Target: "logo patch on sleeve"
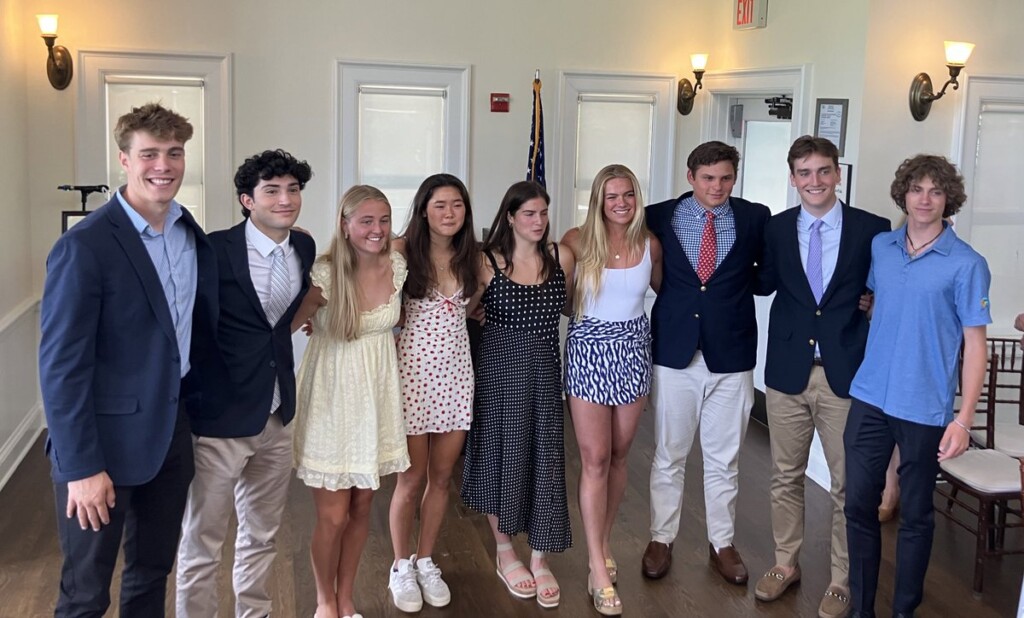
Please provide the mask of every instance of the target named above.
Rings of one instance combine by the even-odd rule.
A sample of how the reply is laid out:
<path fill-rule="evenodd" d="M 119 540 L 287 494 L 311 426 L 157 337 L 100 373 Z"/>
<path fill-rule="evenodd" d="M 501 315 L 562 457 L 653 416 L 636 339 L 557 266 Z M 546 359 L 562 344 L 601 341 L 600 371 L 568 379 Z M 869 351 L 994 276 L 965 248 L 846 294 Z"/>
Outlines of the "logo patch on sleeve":
<path fill-rule="evenodd" d="M 984 309 L 989 307 L 990 303 L 988 298 L 984 296 L 981 300 L 981 307 Z"/>

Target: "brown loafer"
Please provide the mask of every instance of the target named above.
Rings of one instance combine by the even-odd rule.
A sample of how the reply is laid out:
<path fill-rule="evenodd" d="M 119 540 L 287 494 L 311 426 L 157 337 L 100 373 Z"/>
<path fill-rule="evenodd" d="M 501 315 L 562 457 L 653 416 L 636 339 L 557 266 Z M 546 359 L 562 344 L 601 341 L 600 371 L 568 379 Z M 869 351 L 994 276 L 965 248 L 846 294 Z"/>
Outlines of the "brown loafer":
<path fill-rule="evenodd" d="M 738 552 L 732 544 L 716 552 L 713 545 L 709 544 L 709 556 L 711 564 L 725 580 L 729 583 L 740 585 L 745 584 L 748 580 L 748 572 Z"/>
<path fill-rule="evenodd" d="M 829 586 L 820 603 L 818 612 L 819 618 L 845 618 L 849 612 L 849 592 L 846 588 L 834 584 Z"/>
<path fill-rule="evenodd" d="M 781 597 L 788 588 L 799 581 L 801 577 L 801 572 L 799 566 L 796 566 L 790 575 L 786 575 L 783 569 L 778 566 L 774 566 L 760 578 L 755 587 L 755 597 L 759 600 L 768 602 L 773 601 Z"/>
<path fill-rule="evenodd" d="M 652 579 L 659 579 L 665 576 L 668 572 L 671 566 L 672 560 L 672 543 L 667 544 L 651 540 L 644 553 L 642 561 L 642 572 L 645 577 Z"/>

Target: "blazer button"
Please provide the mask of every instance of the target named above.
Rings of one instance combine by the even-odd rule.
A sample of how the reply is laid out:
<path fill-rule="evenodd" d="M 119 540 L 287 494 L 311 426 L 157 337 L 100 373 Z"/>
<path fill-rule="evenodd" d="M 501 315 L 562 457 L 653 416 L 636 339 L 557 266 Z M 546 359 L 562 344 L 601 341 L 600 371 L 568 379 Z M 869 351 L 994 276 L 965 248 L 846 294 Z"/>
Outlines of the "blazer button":
<path fill-rule="evenodd" d="M 707 287 L 702 285 L 700 288 L 701 293 L 702 292 L 706 292 L 707 288 Z"/>
<path fill-rule="evenodd" d="M 700 315 L 698 314 L 694 314 L 694 317 L 697 319 L 701 318 L 700 317 Z"/>
<path fill-rule="evenodd" d="M 809 341 L 809 345 L 814 346 L 816 342 L 815 341 L 814 339 L 810 339 Z"/>
<path fill-rule="evenodd" d="M 173 357 L 172 358 L 172 362 L 176 363 L 180 363 L 180 356 L 176 355 Z"/>
<path fill-rule="evenodd" d="M 176 396 L 173 396 L 169 397 L 169 403 L 174 404 L 176 404 L 178 401 L 178 397 Z"/>
<path fill-rule="evenodd" d="M 271 362 L 270 360 L 269 366 L 272 368 L 276 368 L 276 362 L 272 360 Z"/>
<path fill-rule="evenodd" d="M 819 309 L 820 310 L 816 310 L 815 315 L 817 316 L 821 316 L 822 314 L 821 310 Z"/>

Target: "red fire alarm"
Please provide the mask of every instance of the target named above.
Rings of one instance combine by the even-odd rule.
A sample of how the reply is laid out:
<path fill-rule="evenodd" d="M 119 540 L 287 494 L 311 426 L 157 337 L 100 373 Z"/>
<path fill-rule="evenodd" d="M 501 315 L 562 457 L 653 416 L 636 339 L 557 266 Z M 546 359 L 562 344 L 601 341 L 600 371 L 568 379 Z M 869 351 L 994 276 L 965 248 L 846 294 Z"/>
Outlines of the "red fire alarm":
<path fill-rule="evenodd" d="M 509 93 L 490 93 L 490 112 L 509 112 L 510 98 Z"/>

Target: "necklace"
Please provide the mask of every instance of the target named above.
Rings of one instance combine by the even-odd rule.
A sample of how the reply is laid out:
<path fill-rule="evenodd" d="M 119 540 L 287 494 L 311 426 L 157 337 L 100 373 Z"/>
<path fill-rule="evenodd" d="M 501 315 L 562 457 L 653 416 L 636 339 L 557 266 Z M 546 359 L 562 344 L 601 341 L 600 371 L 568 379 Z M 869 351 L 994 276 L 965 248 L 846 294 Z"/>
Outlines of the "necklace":
<path fill-rule="evenodd" d="M 905 232 L 905 238 L 911 249 L 908 253 L 909 253 L 911 257 L 915 257 L 925 248 L 936 240 L 945 230 L 944 226 L 936 235 L 926 242 L 919 246 L 915 246 L 914 242 L 909 235 L 909 228 Z"/>
<path fill-rule="evenodd" d="M 624 248 L 625 243 L 623 241 L 623 246 L 619 248 L 621 249 L 616 250 L 612 247 L 612 252 L 615 260 L 619 260 L 621 258 L 621 254 Z"/>

